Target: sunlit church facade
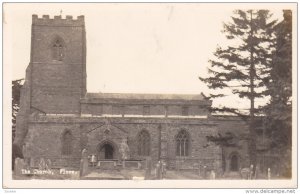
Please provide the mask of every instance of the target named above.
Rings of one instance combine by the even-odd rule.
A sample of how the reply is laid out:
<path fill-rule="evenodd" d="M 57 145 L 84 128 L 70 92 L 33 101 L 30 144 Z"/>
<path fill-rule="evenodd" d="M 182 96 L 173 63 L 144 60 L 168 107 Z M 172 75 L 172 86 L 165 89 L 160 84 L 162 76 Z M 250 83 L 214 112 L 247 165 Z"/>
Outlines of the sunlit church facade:
<path fill-rule="evenodd" d="M 219 173 L 233 171 L 249 166 L 249 158 L 247 150 L 247 138 L 237 140 L 237 147 L 224 148 L 207 140 L 207 136 L 212 136 L 229 132 L 239 135 L 248 134 L 247 125 L 236 117 L 230 117 L 212 116 L 209 111 L 212 102 L 203 95 L 163 94 L 88 93 L 86 89 L 86 36 L 84 16 L 79 16 L 75 19 L 68 15 L 64 20 L 60 16 L 56 16 L 52 19 L 45 15 L 41 18 L 33 14 L 32 19 L 31 49 L 30 62 L 26 72 L 26 79 L 21 92 L 20 110 L 17 117 L 16 137 L 14 143 L 19 145 L 23 150 L 24 157 L 30 159 L 31 165 L 36 166 L 39 158 L 50 159 L 53 166 L 79 168 L 82 150 L 86 148 L 89 155 L 96 155 L 98 161 L 120 160 L 120 145 L 122 141 L 126 142 L 129 148 L 129 154 L 128 161 L 151 159 L 153 164 L 159 161 L 165 162 L 168 169 L 190 170 L 199 165 Z"/>

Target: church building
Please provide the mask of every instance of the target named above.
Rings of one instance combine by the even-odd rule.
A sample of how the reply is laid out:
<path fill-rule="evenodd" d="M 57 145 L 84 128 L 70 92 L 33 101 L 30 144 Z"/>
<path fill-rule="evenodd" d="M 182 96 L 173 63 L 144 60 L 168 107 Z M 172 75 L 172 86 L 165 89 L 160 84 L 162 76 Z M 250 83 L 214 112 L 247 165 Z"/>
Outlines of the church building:
<path fill-rule="evenodd" d="M 129 146 L 126 162 L 151 160 L 154 165 L 159 161 L 165 162 L 168 169 L 174 169 L 189 170 L 195 168 L 195 165 L 200 165 L 219 174 L 225 171 L 237 171 L 244 166 L 248 166 L 247 139 L 239 139 L 236 147 L 225 148 L 207 140 L 207 136 L 215 136 L 229 131 L 235 134 L 248 134 L 247 125 L 237 118 L 216 116 L 210 114 L 209 109 L 212 104 L 202 93 L 198 95 L 178 94 L 145 94 L 123 93 L 88 93 L 86 87 L 86 36 L 84 16 L 78 16 L 75 20 L 71 15 L 64 18 L 55 15 L 53 19 L 46 15 L 39 17 L 33 14 L 32 19 L 30 62 L 26 70 L 26 79 L 21 91 L 20 111 L 17 116 L 16 137 L 14 143 L 23 148 L 23 156 L 30 159 L 33 166 L 37 165 L 40 158 L 50 159 L 53 167 L 79 168 L 82 150 L 86 148 L 88 155 L 95 155 L 98 163 L 110 161 L 119 161 L 123 158 L 119 148 L 123 141 Z"/>

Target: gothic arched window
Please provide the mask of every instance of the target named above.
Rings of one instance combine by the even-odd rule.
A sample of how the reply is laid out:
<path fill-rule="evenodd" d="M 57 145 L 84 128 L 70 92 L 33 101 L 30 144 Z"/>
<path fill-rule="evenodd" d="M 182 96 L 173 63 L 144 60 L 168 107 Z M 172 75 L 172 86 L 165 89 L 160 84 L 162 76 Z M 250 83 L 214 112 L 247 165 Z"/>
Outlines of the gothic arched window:
<path fill-rule="evenodd" d="M 179 156 L 188 156 L 189 146 L 189 135 L 185 130 L 181 130 L 176 136 L 176 155 Z"/>
<path fill-rule="evenodd" d="M 52 55 L 53 59 L 58 61 L 62 61 L 65 55 L 65 47 L 62 39 L 57 37 L 54 41 L 52 45 Z"/>
<path fill-rule="evenodd" d="M 150 154 L 150 135 L 147 131 L 143 130 L 139 133 L 138 138 L 138 154 L 142 156 L 149 156 Z"/>
<path fill-rule="evenodd" d="M 72 135 L 70 131 L 66 131 L 66 133 L 65 131 L 62 137 L 62 154 L 65 155 L 70 155 L 72 152 L 72 139 L 73 139 Z"/>

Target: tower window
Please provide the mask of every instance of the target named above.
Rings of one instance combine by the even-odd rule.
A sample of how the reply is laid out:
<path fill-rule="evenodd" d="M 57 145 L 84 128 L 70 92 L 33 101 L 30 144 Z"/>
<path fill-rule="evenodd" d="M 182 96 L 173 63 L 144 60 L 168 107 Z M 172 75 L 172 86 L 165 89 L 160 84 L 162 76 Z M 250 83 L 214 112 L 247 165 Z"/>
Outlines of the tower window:
<path fill-rule="evenodd" d="M 52 46 L 52 51 L 53 59 L 58 61 L 62 61 L 65 55 L 64 50 L 65 50 L 63 42 L 61 39 L 57 38 L 54 42 Z"/>
<path fill-rule="evenodd" d="M 141 156 L 149 156 L 150 154 L 150 134 L 146 131 L 144 130 L 140 132 L 138 136 L 138 154 Z"/>
<path fill-rule="evenodd" d="M 179 156 L 188 156 L 189 146 L 189 137 L 188 133 L 184 130 L 180 131 L 176 136 L 176 155 Z"/>

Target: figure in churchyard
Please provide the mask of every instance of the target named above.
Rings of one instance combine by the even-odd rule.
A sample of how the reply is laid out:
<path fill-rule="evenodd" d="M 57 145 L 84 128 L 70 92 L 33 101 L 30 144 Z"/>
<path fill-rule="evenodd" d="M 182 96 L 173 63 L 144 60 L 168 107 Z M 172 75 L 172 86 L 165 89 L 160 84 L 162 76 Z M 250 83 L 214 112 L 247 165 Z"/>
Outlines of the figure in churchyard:
<path fill-rule="evenodd" d="M 96 156 L 97 155 L 93 154 L 91 156 L 91 162 L 93 167 L 96 166 L 97 158 L 96 160 Z"/>
<path fill-rule="evenodd" d="M 121 159 L 124 160 L 130 159 L 129 158 L 129 154 L 130 152 L 129 147 L 127 143 L 127 140 L 125 139 L 123 139 L 121 144 L 120 145 L 119 151 L 121 156 Z"/>

